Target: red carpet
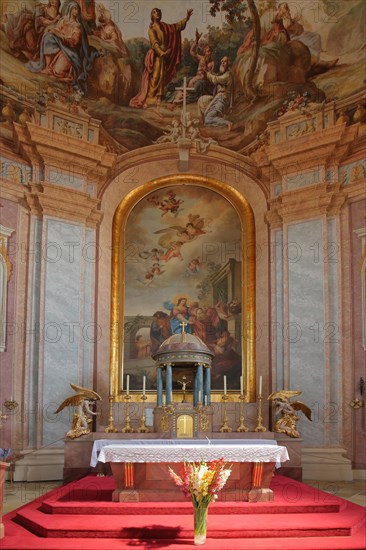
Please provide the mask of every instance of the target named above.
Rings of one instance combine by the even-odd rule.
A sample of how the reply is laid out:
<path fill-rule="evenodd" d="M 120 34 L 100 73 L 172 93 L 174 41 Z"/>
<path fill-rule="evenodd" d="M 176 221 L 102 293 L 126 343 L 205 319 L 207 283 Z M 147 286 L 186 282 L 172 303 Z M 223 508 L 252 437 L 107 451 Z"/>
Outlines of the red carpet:
<path fill-rule="evenodd" d="M 0 543 L 1 550 L 30 550 L 34 549 L 75 550 L 152 548 L 174 550 L 185 548 L 196 548 L 193 544 L 193 517 L 191 502 L 168 502 L 112 503 L 111 496 L 114 486 L 113 478 L 88 477 L 56 489 L 4 517 L 6 537 Z M 255 550 L 332 550 L 343 549 L 354 550 L 366 548 L 365 521 L 365 509 L 337 497 L 282 476 L 275 476 L 271 486 L 274 491 L 275 501 L 266 503 L 222 502 L 212 503 L 209 507 L 207 541 L 204 548 L 208 550 Z"/>

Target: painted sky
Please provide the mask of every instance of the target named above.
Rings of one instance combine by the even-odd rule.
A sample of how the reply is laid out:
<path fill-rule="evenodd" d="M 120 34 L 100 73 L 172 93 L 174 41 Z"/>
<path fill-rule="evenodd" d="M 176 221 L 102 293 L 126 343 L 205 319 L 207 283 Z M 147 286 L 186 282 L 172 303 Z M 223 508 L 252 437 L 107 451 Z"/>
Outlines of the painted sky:
<path fill-rule="evenodd" d="M 152 9 L 156 7 L 162 10 L 162 20 L 167 23 L 174 23 L 184 18 L 188 8 L 194 10 L 191 18 L 182 34 L 184 38 L 194 39 L 196 27 L 201 32 L 206 32 L 208 25 L 221 26 L 222 20 L 221 13 L 214 18 L 209 14 L 210 4 L 206 1 L 202 1 L 186 2 L 178 0 L 161 0 L 129 1 L 107 0 L 102 3 L 111 11 L 113 20 L 117 23 L 122 32 L 123 39 L 125 40 L 136 37 L 144 37 L 148 40 L 148 27 L 150 23 L 150 14 Z"/>
<path fill-rule="evenodd" d="M 169 214 L 162 216 L 163 212 L 143 199 L 130 215 L 126 233 L 126 282 L 125 315 L 150 315 L 159 309 L 164 310 L 163 305 L 165 301 L 173 301 L 176 296 L 182 294 L 187 295 L 190 301 L 197 300 L 197 292 L 196 285 L 208 274 L 207 267 L 208 262 L 214 262 L 222 266 L 230 257 L 240 260 L 240 224 L 238 216 L 229 202 L 218 194 L 202 188 L 189 186 L 181 191 L 175 190 L 178 199 L 184 200 L 177 215 Z M 178 240 L 177 231 L 169 228 L 177 226 L 184 228 L 189 220 L 189 214 L 200 215 L 204 220 L 204 234 L 200 235 L 193 241 L 185 243 L 181 248 L 183 259 L 173 258 L 166 262 L 160 262 L 161 270 L 165 272 L 156 278 L 147 286 L 144 277 L 154 263 L 150 258 L 141 258 L 141 254 L 154 248 L 160 248 L 159 239 L 165 235 L 153 232 L 166 228 L 173 240 Z M 195 258 L 200 258 L 202 262 L 198 272 L 192 274 L 189 269 L 189 262 Z M 167 189 L 153 194 L 163 199 Z"/>

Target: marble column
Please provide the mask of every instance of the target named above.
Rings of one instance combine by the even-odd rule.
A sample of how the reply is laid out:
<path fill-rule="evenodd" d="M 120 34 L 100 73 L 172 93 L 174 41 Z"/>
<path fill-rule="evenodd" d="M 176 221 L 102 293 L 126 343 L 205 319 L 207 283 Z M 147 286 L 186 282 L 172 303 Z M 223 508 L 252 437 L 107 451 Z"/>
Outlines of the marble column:
<path fill-rule="evenodd" d="M 196 406 L 198 398 L 198 380 L 197 371 L 194 378 L 193 399 L 193 405 Z"/>
<path fill-rule="evenodd" d="M 167 363 L 166 368 L 166 405 L 168 405 L 171 403 L 172 389 L 172 365 Z"/>
<path fill-rule="evenodd" d="M 203 401 L 203 366 L 202 364 L 198 364 L 197 368 L 196 377 L 197 382 L 195 390 L 196 390 L 195 395 L 195 405 L 199 400 L 199 394 L 201 397 L 200 401 Z"/>
<path fill-rule="evenodd" d="M 157 370 L 157 406 L 162 406 L 163 402 L 163 390 L 162 371 L 162 367 L 158 365 Z"/>
<path fill-rule="evenodd" d="M 211 369 L 210 365 L 205 367 L 204 376 L 204 394 L 207 398 L 207 405 L 211 405 Z M 203 401 L 205 404 L 205 400 L 203 397 Z"/>

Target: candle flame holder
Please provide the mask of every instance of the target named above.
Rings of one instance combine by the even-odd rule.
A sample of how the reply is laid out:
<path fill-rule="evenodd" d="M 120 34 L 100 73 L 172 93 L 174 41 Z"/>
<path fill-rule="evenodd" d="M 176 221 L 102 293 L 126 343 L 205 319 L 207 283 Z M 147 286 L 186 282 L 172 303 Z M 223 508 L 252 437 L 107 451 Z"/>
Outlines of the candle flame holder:
<path fill-rule="evenodd" d="M 240 394 L 239 398 L 240 402 L 240 424 L 237 429 L 236 431 L 239 432 L 248 432 L 249 430 L 248 426 L 247 428 L 244 421 L 245 420 L 244 415 L 244 404 L 245 396 L 244 394 Z"/>
<path fill-rule="evenodd" d="M 225 393 L 222 397 L 224 408 L 223 423 L 219 431 L 222 433 L 228 433 L 232 432 L 232 428 L 228 425 L 227 410 L 227 402 L 229 398 L 228 397 Z"/>
<path fill-rule="evenodd" d="M 113 406 L 114 398 L 111 394 L 108 399 L 109 399 L 109 409 L 108 426 L 104 429 L 105 433 L 115 433 L 118 431 L 114 423 L 113 412 Z"/>
<path fill-rule="evenodd" d="M 134 433 L 135 430 L 132 428 L 131 424 L 129 408 L 130 406 L 131 395 L 125 393 L 124 398 L 124 399 L 126 403 L 125 408 L 126 412 L 125 423 L 124 428 L 120 431 L 123 433 Z"/>
<path fill-rule="evenodd" d="M 144 393 L 140 398 L 142 402 L 142 413 L 140 421 L 140 425 L 137 431 L 137 432 L 142 433 L 147 433 L 150 431 L 149 430 L 146 425 L 145 405 L 145 401 L 147 400 L 147 397 Z"/>
<path fill-rule="evenodd" d="M 262 405 L 263 397 L 260 393 L 258 396 L 258 418 L 257 425 L 254 431 L 257 432 L 266 432 L 267 430 L 268 429 L 264 427 L 262 423 L 263 418 L 262 413 Z"/>

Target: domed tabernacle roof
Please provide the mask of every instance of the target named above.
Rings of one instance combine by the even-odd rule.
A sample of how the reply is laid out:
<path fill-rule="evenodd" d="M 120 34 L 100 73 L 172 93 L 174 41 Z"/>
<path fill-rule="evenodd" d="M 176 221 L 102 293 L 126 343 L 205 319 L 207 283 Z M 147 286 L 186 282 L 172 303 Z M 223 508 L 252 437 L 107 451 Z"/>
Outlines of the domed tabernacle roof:
<path fill-rule="evenodd" d="M 165 362 L 180 363 L 201 362 L 206 364 L 210 364 L 214 354 L 199 337 L 183 332 L 171 336 L 162 343 L 156 353 L 152 356 L 154 360 L 160 363 Z"/>

